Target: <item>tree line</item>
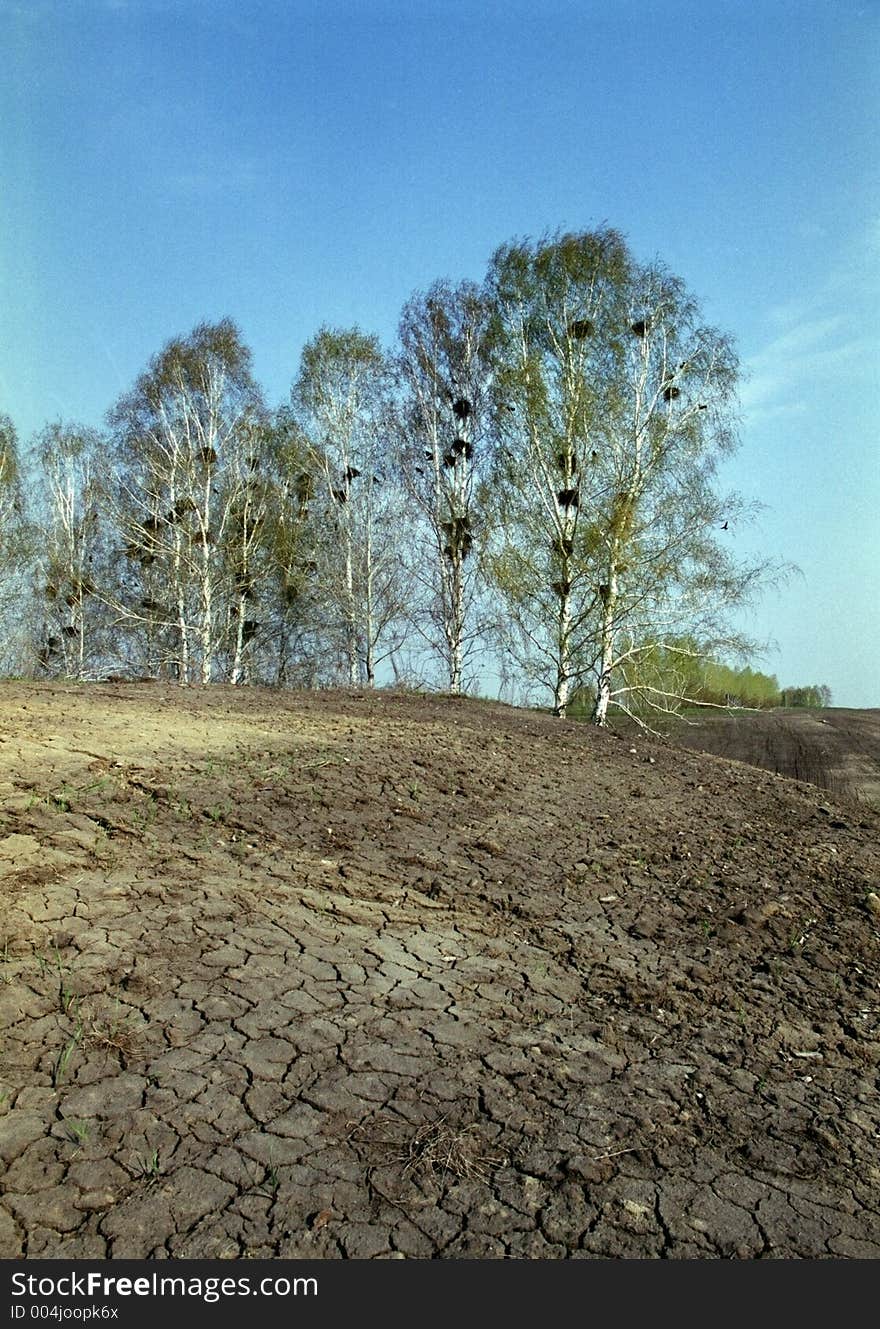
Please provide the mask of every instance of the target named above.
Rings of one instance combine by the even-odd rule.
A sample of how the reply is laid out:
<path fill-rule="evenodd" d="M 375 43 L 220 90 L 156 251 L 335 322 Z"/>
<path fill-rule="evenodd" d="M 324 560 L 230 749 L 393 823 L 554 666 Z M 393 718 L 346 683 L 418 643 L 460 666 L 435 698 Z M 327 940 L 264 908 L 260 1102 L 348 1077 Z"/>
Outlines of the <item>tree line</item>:
<path fill-rule="evenodd" d="M 671 692 L 682 699 L 681 704 L 686 707 L 744 708 L 753 710 L 783 708 L 823 708 L 831 705 L 832 695 L 827 684 L 781 688 L 776 676 L 755 670 L 748 666 L 735 666 L 707 656 L 699 651 L 698 644 L 691 640 L 680 642 L 674 654 L 660 648 L 652 654 L 651 661 L 655 674 L 655 681 L 664 691 Z M 575 695 L 572 713 L 590 715 L 593 705 L 593 699 L 588 689 L 584 696 Z"/>
<path fill-rule="evenodd" d="M 438 281 L 406 302 L 392 348 L 358 328 L 321 328 L 304 347 L 286 402 L 271 407 L 254 376 L 251 353 L 231 319 L 204 324 L 167 342 L 108 412 L 103 429 L 52 422 L 24 450 L 11 420 L 0 417 L 0 579 L 7 673 L 76 679 L 119 676 L 201 683 L 373 686 L 384 679 L 466 693 L 489 666 L 504 689 L 565 715 L 575 695 L 600 725 L 614 706 L 638 718 L 676 710 L 700 685 L 707 696 L 747 695 L 741 685 L 710 687 L 706 670 L 721 654 L 741 657 L 754 647 L 730 626 L 733 615 L 786 569 L 735 555 L 735 532 L 753 513 L 738 494 L 718 491 L 717 467 L 735 449 L 737 358 L 729 336 L 703 323 L 696 300 L 662 262 L 638 263 L 619 232 L 605 228 L 509 242 L 494 252 L 483 283 Z"/>

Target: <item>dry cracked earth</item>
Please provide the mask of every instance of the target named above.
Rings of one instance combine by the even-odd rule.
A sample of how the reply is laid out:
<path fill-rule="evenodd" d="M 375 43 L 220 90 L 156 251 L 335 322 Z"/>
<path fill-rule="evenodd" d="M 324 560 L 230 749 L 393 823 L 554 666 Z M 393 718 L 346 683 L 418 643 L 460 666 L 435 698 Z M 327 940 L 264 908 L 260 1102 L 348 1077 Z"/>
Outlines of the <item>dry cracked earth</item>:
<path fill-rule="evenodd" d="M 379 693 L 301 694 L 120 684 L 79 687 L 10 683 L 0 691 L 0 1254 L 2 1258 L 880 1258 L 879 969 L 880 814 L 856 801 L 722 759 L 488 703 Z"/>

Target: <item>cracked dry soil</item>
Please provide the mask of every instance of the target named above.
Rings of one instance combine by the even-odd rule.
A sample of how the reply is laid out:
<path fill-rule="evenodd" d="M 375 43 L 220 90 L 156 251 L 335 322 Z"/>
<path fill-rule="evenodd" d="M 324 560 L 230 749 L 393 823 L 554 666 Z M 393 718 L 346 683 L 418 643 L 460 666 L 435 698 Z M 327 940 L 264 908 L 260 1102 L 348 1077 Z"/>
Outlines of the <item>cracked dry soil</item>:
<path fill-rule="evenodd" d="M 880 1161 L 878 920 L 869 897 L 880 881 L 880 814 L 810 787 L 717 758 L 488 703 L 379 694 L 14 684 L 0 693 L 0 1058 L 0 1256 L 8 1258 L 359 1258 L 880 1257 Z"/>

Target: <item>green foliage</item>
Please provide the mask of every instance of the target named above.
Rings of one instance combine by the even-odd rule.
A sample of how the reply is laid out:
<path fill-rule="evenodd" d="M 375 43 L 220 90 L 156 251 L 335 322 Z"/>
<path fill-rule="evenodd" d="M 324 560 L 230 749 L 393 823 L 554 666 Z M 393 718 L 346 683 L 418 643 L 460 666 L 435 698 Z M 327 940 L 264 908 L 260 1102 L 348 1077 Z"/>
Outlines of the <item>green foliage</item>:
<path fill-rule="evenodd" d="M 116 449 L 114 517 L 127 565 L 122 572 L 118 607 L 139 646 L 147 673 L 166 672 L 182 681 L 209 682 L 231 671 L 232 681 L 239 681 L 243 671 L 243 629 L 254 635 L 260 622 L 251 605 L 245 620 L 241 600 L 257 586 L 255 559 L 265 500 L 261 451 L 265 450 L 266 409 L 251 370 L 251 355 L 233 321 L 224 319 L 215 324 L 201 323 L 187 337 L 171 339 L 109 414 Z"/>
<path fill-rule="evenodd" d="M 398 645 L 406 596 L 398 551 L 406 514 L 395 494 L 394 478 L 389 462 L 389 434 L 393 433 L 392 371 L 378 339 L 356 329 L 323 329 L 303 348 L 300 370 L 291 392 L 292 411 L 308 444 L 309 466 L 305 481 L 313 480 L 316 541 L 313 560 L 322 600 L 325 666 L 329 678 L 346 677 L 350 684 L 375 682 L 375 669 Z"/>
<path fill-rule="evenodd" d="M 624 322 L 622 303 L 633 263 L 621 235 L 606 227 L 592 232 L 560 234 L 538 241 L 524 240 L 501 246 L 493 256 L 487 281 L 487 296 L 492 313 L 485 341 L 485 352 L 492 369 L 501 430 L 510 442 L 521 447 L 526 440 L 548 460 L 566 452 L 577 470 L 592 433 L 612 403 L 607 393 L 614 388 L 613 363 L 621 358 L 624 344 L 617 327 Z"/>
<path fill-rule="evenodd" d="M 231 319 L 204 323 L 167 343 L 109 414 L 110 440 L 69 428 L 50 426 L 37 442 L 42 549 L 29 554 L 27 579 L 45 643 L 42 669 L 86 677 L 103 668 L 115 644 L 126 672 L 194 681 L 374 682 L 377 666 L 419 640 L 445 667 L 450 691 L 463 690 L 468 652 L 494 643 L 506 685 L 508 660 L 520 681 L 551 690 L 560 716 L 575 688 L 590 685 L 598 724 L 612 705 L 636 715 L 677 709 L 683 701 L 750 706 L 829 704 L 824 685 L 780 690 L 775 677 L 725 662 L 750 656 L 726 619 L 773 577 L 770 564 L 738 562 L 729 538 L 749 512 L 743 499 L 714 490 L 718 461 L 733 448 L 738 361 L 729 337 L 701 323 L 698 306 L 682 282 L 660 263 L 639 264 L 619 231 L 606 227 L 511 241 L 495 250 L 484 284 L 437 282 L 404 306 L 394 359 L 369 332 L 324 326 L 306 343 L 288 407 L 271 415 L 252 373 L 251 353 Z M 12 423 L 0 415 L 0 580 L 22 549 L 16 440 Z"/>
<path fill-rule="evenodd" d="M 665 708 L 664 666 L 651 654 L 653 644 L 686 634 L 735 645 L 724 616 L 744 603 L 769 569 L 738 564 L 717 532 L 744 515 L 745 505 L 736 495 L 719 495 L 712 484 L 719 459 L 735 446 L 732 411 L 739 364 L 729 337 L 701 323 L 697 304 L 682 282 L 659 263 L 638 264 L 617 231 L 602 229 L 501 246 L 492 260 L 486 286 L 492 315 L 485 346 L 493 374 L 499 447 L 493 487 L 493 548 L 487 563 L 508 621 L 522 644 L 518 662 L 554 692 L 554 710 L 564 715 L 569 686 L 592 675 L 597 689 L 596 721 L 603 724 L 609 703 L 637 710 L 651 694 Z M 525 579 L 512 587 L 510 574 L 519 566 Z"/>
<path fill-rule="evenodd" d="M 70 679 L 91 677 L 106 662 L 112 629 L 106 597 L 113 578 L 112 530 L 108 521 L 109 469 L 105 438 L 97 431 L 74 423 L 54 421 L 37 434 L 31 448 L 31 463 L 37 471 L 38 483 L 29 490 L 42 537 L 34 563 L 33 604 L 40 607 L 40 630 L 35 626 L 33 649 L 40 676 L 62 676 Z"/>
<path fill-rule="evenodd" d="M 39 544 L 40 534 L 37 527 L 26 518 L 26 485 L 23 480 L 17 433 L 13 422 L 7 415 L 0 413 L 0 613 L 3 617 L 4 630 L 0 635 L 0 669 L 17 673 L 29 666 L 29 620 L 32 615 L 28 582 L 28 567 Z"/>
<path fill-rule="evenodd" d="M 19 471 L 17 434 L 12 420 L 6 415 L 0 413 L 0 492 L 8 492 L 17 483 Z"/>
<path fill-rule="evenodd" d="M 399 351 L 395 364 L 399 393 L 396 464 L 414 515 L 412 562 L 420 592 L 411 614 L 414 627 L 442 668 L 449 691 L 460 694 L 465 686 L 468 661 L 486 620 L 481 593 L 484 581 L 479 556 L 485 545 L 487 480 L 491 467 L 492 416 L 490 371 L 484 353 L 489 311 L 484 292 L 472 282 L 436 282 L 424 293 L 415 293 L 403 309 L 398 331 Z"/>
<path fill-rule="evenodd" d="M 730 664 L 714 656 L 710 646 L 702 645 L 691 638 L 684 637 L 663 645 L 647 644 L 633 659 L 626 672 L 627 681 L 630 686 L 628 709 L 637 717 L 663 710 L 674 713 L 691 705 L 728 708 L 769 709 L 787 706 L 822 707 L 831 704 L 831 690 L 825 685 L 780 689 L 777 677 L 754 669 L 750 666 Z M 576 695 L 572 714 L 588 716 L 593 705 L 592 694 L 586 691 Z"/>
<path fill-rule="evenodd" d="M 777 678 L 754 670 L 748 666 L 738 668 L 713 660 L 707 660 L 703 666 L 701 678 L 692 700 L 719 705 L 729 705 L 754 708 L 772 708 L 780 705 L 780 692 Z"/>
<path fill-rule="evenodd" d="M 293 389 L 293 399 L 304 415 L 317 418 L 325 428 L 332 423 L 351 429 L 358 412 L 383 384 L 385 372 L 385 358 L 377 337 L 363 333 L 359 328 L 335 329 L 324 326 L 303 348 L 298 376 Z"/>
<path fill-rule="evenodd" d="M 814 684 L 805 686 L 787 687 L 782 690 L 779 704 L 786 707 L 795 708 L 822 708 L 830 706 L 832 698 L 831 689 L 825 684 L 820 685 Z"/>

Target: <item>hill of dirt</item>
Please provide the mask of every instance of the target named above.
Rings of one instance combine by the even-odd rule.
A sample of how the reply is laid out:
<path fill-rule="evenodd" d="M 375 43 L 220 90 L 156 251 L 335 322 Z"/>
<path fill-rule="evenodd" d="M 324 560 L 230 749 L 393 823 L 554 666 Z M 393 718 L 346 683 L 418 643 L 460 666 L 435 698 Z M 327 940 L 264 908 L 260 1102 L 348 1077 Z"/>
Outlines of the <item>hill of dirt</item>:
<path fill-rule="evenodd" d="M 830 708 L 729 713 L 708 710 L 675 725 L 672 736 L 675 743 L 741 761 L 849 797 L 880 809 L 880 709 Z"/>
<path fill-rule="evenodd" d="M 386 694 L 305 694 L 131 685 L 14 685 L 0 689 L 0 1256 L 7 1258 L 698 1257 L 880 1257 L 880 969 L 880 814 L 866 806 L 722 759 L 493 704 Z"/>

